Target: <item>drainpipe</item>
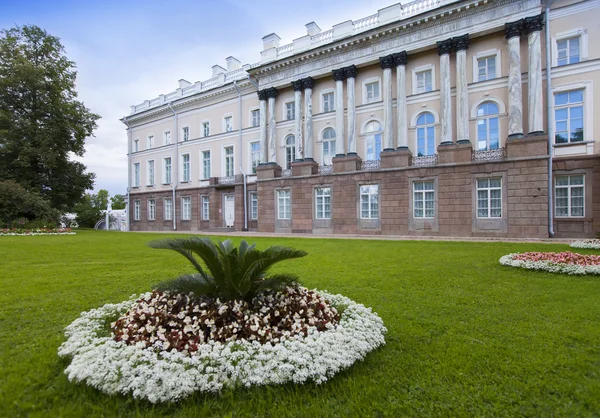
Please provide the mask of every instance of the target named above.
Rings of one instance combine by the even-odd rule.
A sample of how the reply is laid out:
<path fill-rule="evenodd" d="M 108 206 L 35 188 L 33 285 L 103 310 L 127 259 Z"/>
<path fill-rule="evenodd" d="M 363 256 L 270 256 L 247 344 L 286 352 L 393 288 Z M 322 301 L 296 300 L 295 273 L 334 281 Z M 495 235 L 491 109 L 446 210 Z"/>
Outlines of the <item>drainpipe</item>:
<path fill-rule="evenodd" d="M 234 80 L 233 83 L 238 95 L 238 101 L 239 121 L 238 126 L 239 148 L 239 169 L 243 177 L 243 210 L 244 224 L 243 231 L 248 231 L 247 201 L 247 175 L 243 169 L 243 154 L 242 125 L 242 100 L 241 91 L 237 84 L 237 80 Z"/>
<path fill-rule="evenodd" d="M 129 216 L 131 215 L 130 210 L 130 200 L 131 178 L 131 163 L 132 155 L 131 157 L 132 147 L 131 141 L 132 139 L 131 127 L 128 122 L 126 117 L 123 117 L 123 123 L 127 126 L 128 130 L 128 172 L 127 195 L 126 211 L 127 215 L 127 224 L 126 231 L 130 231 L 130 223 Z"/>
<path fill-rule="evenodd" d="M 172 192 L 172 212 L 173 226 L 173 230 L 177 230 L 176 223 L 176 218 L 177 214 L 176 207 L 176 190 L 178 183 L 178 170 L 179 166 L 178 153 L 179 144 L 178 133 L 178 116 L 177 111 L 176 113 L 169 102 L 167 105 L 174 115 L 175 121 L 175 133 L 174 137 L 175 143 L 175 155 L 172 164 L 172 170 L 174 166 L 174 174 L 171 179 L 173 183 Z"/>
<path fill-rule="evenodd" d="M 554 237 L 553 218 L 553 147 L 554 127 L 552 121 L 552 104 L 553 98 L 552 94 L 551 71 L 551 53 L 550 30 L 550 8 L 553 0 L 547 0 L 545 8 L 545 23 L 546 59 L 546 88 L 547 122 L 549 158 L 548 179 L 548 233 L 550 238 Z"/>

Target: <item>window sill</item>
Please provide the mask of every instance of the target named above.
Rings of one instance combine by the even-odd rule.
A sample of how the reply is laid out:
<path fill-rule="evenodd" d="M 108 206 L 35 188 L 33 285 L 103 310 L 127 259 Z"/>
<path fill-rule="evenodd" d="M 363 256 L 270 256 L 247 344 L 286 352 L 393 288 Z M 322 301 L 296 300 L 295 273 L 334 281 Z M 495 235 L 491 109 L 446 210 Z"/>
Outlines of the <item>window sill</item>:
<path fill-rule="evenodd" d="M 190 183 L 190 181 L 180 181 L 180 184 L 186 184 Z"/>
<path fill-rule="evenodd" d="M 162 186 L 166 186 L 171 185 L 171 182 L 167 183 L 162 183 Z"/>
<path fill-rule="evenodd" d="M 588 217 L 561 217 L 555 216 L 555 219 L 554 217 L 555 222 L 589 222 L 593 221 L 593 219 Z"/>
<path fill-rule="evenodd" d="M 553 144 L 554 147 L 567 147 L 580 145 L 585 144 L 590 144 L 596 142 L 594 141 L 577 141 L 573 142 L 563 143 L 556 144 L 558 143 Z"/>

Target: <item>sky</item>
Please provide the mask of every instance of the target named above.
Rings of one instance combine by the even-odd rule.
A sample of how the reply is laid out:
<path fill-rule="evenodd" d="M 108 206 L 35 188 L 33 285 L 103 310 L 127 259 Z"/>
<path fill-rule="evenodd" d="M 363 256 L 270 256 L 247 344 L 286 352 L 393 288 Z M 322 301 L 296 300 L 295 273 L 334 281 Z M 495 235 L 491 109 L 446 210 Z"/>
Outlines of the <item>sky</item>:
<path fill-rule="evenodd" d="M 343 21 L 360 19 L 398 2 L 393 0 L 303 0 L 299 1 L 273 0 L 187 0 L 180 1 L 149 0 L 0 0 L 0 29 L 26 25 L 37 25 L 52 35 L 60 38 L 68 58 L 76 63 L 78 98 L 93 112 L 101 116 L 93 136 L 86 140 L 86 153 L 81 160 L 96 177 L 94 190 L 107 189 L 111 195 L 127 193 L 127 140 L 126 127 L 118 120 L 130 113 L 130 106 L 176 90 L 179 78 L 192 82 L 206 80 L 212 76 L 211 67 L 216 64 L 226 68 L 225 57 L 234 56 L 244 64 L 252 64 L 259 61 L 262 48 L 262 37 L 273 32 L 281 37 L 280 46 L 306 34 L 304 24 L 314 21 L 324 31 Z"/>

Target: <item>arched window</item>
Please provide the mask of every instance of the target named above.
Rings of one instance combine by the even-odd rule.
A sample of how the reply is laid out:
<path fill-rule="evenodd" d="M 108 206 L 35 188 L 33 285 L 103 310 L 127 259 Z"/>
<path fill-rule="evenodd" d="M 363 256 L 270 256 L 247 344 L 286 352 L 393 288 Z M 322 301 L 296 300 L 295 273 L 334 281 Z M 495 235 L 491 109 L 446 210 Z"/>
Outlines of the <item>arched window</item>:
<path fill-rule="evenodd" d="M 419 115 L 416 122 L 417 130 L 417 156 L 423 156 L 432 155 L 436 152 L 435 148 L 434 115 L 428 112 L 424 112 Z"/>
<path fill-rule="evenodd" d="M 490 150 L 499 148 L 499 116 L 498 118 L 499 111 L 496 103 L 489 101 L 478 106 L 477 111 L 477 150 Z"/>
<path fill-rule="evenodd" d="M 336 139 L 336 131 L 332 128 L 326 128 L 322 134 L 323 156 L 323 165 L 332 165 L 332 159 L 335 155 Z"/>
<path fill-rule="evenodd" d="M 365 129 L 365 136 L 367 152 L 366 153 L 366 160 L 379 160 L 382 147 L 382 133 L 381 124 L 376 121 L 371 121 L 366 124 Z"/>
<path fill-rule="evenodd" d="M 285 144 L 286 154 L 286 169 L 290 169 L 291 167 L 291 163 L 295 161 L 295 136 L 293 135 L 288 135 L 286 138 Z"/>

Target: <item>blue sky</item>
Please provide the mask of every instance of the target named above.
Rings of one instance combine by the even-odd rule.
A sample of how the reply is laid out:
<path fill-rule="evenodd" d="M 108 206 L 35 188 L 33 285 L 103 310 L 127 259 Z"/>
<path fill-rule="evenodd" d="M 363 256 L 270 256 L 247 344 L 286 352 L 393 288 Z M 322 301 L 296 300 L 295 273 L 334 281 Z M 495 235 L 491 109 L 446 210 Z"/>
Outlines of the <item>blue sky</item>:
<path fill-rule="evenodd" d="M 88 108 L 102 116 L 94 136 L 86 141 L 86 154 L 82 160 L 96 176 L 95 190 L 107 189 L 111 195 L 126 192 L 127 182 L 126 131 L 119 119 L 129 113 L 130 106 L 176 89 L 178 80 L 182 78 L 192 82 L 211 78 L 211 65 L 218 64 L 225 67 L 225 58 L 232 55 L 245 64 L 259 61 L 263 35 L 275 32 L 282 38 L 282 46 L 305 34 L 304 24 L 314 21 L 325 31 L 340 22 L 362 18 L 396 2 L 392 0 L 305 0 L 301 1 L 249 0 L 146 1 L 88 0 L 0 0 L 0 28 L 5 29 L 19 25 L 38 25 L 53 35 L 60 37 L 68 57 L 76 63 L 78 72 L 77 89 L 80 98 Z"/>

